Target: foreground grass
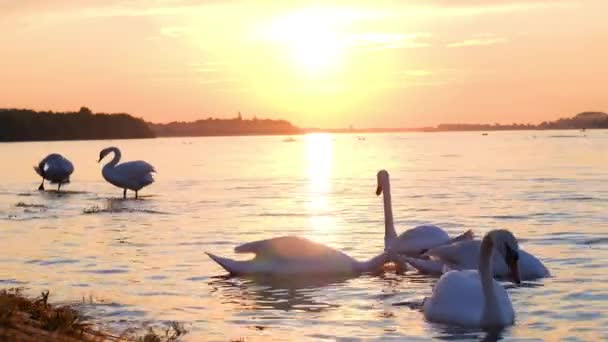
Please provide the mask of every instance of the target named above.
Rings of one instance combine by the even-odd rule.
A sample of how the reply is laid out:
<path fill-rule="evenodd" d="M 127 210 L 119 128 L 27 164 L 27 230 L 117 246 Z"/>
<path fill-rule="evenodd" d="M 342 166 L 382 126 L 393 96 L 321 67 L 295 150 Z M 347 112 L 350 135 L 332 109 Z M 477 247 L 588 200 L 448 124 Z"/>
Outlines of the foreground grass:
<path fill-rule="evenodd" d="M 44 291 L 38 298 L 32 299 L 25 297 L 19 289 L 0 290 L 0 341 L 16 341 L 23 342 L 46 341 L 69 342 L 99 342 L 104 341 L 125 342 L 129 341 L 140 342 L 178 342 L 187 332 L 183 326 L 176 322 L 159 334 L 151 328 L 142 336 L 135 336 L 131 334 L 124 334 L 119 336 L 97 329 L 87 321 L 83 315 L 69 306 L 53 306 L 48 303 L 49 291 Z"/>

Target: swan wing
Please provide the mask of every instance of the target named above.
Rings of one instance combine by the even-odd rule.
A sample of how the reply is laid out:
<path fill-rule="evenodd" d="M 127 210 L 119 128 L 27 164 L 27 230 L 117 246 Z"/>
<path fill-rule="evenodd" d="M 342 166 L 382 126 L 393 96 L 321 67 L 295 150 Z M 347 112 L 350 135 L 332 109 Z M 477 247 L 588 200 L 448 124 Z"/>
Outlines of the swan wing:
<path fill-rule="evenodd" d="M 153 182 L 154 180 L 151 174 L 152 173 L 156 172 L 155 168 L 150 164 L 144 161 L 131 161 L 116 165 L 113 171 L 119 174 L 123 177 L 131 181 L 141 182 L 149 184 Z"/>
<path fill-rule="evenodd" d="M 444 263 L 438 260 L 429 259 L 425 259 L 410 257 L 406 257 L 406 262 L 423 274 L 435 275 L 439 275 L 443 274 L 444 268 Z"/>
<path fill-rule="evenodd" d="M 256 258 L 269 258 L 279 260 L 320 260 L 339 257 L 342 258 L 347 256 L 341 252 L 335 249 L 302 237 L 294 236 L 283 236 L 274 238 L 256 241 L 237 246 L 234 251 L 237 253 L 251 253 L 256 254 Z"/>
<path fill-rule="evenodd" d="M 475 270 L 467 270 L 463 271 L 450 271 L 446 273 L 440 278 L 433 291 L 432 296 L 424 301 L 423 310 L 426 318 L 431 321 L 468 327 L 478 327 L 487 323 L 482 320 L 484 312 L 485 301 L 479 273 Z M 511 301 L 504 287 L 493 279 L 494 294 L 498 311 L 497 324 L 504 326 L 513 324 L 515 316 Z"/>
<path fill-rule="evenodd" d="M 391 247 L 395 252 L 414 256 L 422 253 L 427 250 L 447 243 L 450 239 L 447 233 L 442 229 L 434 225 L 422 225 L 408 230 L 402 233 Z"/>
<path fill-rule="evenodd" d="M 35 171 L 41 176 L 44 177 L 54 183 L 64 183 L 69 182 L 69 176 L 73 173 L 74 169 L 73 165 L 70 161 L 59 154 L 54 153 L 50 154 L 40 161 L 39 165 L 34 167 Z"/>
<path fill-rule="evenodd" d="M 550 276 L 550 272 L 540 260 L 533 255 L 529 253 L 524 250 L 520 250 L 520 258 L 519 262 L 520 270 L 520 275 L 522 279 L 527 280 L 531 280 Z"/>
<path fill-rule="evenodd" d="M 480 251 L 481 241 L 477 240 L 472 240 L 468 241 L 463 241 L 434 248 L 424 253 L 434 259 L 441 261 L 451 268 L 454 269 L 477 269 Z"/>
<path fill-rule="evenodd" d="M 467 270 L 465 271 L 451 271 L 444 274 L 439 280 L 433 290 L 432 296 L 424 300 L 423 309 L 426 319 L 430 321 L 465 326 L 477 326 L 480 324 L 484 306 L 484 301 L 479 274 L 476 270 Z"/>

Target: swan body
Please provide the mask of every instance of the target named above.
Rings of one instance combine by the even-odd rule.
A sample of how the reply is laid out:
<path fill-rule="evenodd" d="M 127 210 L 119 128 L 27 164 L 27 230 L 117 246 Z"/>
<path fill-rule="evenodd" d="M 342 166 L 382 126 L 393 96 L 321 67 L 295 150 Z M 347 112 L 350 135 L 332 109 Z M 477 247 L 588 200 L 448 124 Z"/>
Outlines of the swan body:
<path fill-rule="evenodd" d="M 111 184 L 120 188 L 123 188 L 123 198 L 126 198 L 126 193 L 127 189 L 135 191 L 135 198 L 138 199 L 138 191 L 144 187 L 153 183 L 154 179 L 152 173 L 157 172 L 152 165 L 144 161 L 132 161 L 119 164 L 121 153 L 119 149 L 115 147 L 109 147 L 102 150 L 99 157 L 99 162 L 108 154 L 113 151 L 114 155 L 114 158 L 102 168 L 102 174 L 105 180 Z"/>
<path fill-rule="evenodd" d="M 469 230 L 456 237 L 452 238 L 441 228 L 434 225 L 423 225 L 407 230 L 399 235 L 397 235 L 393 222 L 392 205 L 389 174 L 386 170 L 380 170 L 377 175 L 377 179 L 378 185 L 376 193 L 378 195 L 383 194 L 385 221 L 385 250 L 395 253 L 402 254 L 409 256 L 418 256 L 428 250 L 439 246 L 456 242 L 470 240 L 474 237 L 473 233 Z"/>
<path fill-rule="evenodd" d="M 234 249 L 236 253 L 250 253 L 255 254 L 254 259 L 243 261 L 220 257 L 207 252 L 208 256 L 232 275 L 264 275 L 275 276 L 298 275 L 354 275 L 364 273 L 381 271 L 384 264 L 387 260 L 386 255 L 382 254 L 364 262 L 360 262 L 340 251 L 302 237 L 294 236 L 285 236 L 256 241 L 238 246 Z"/>
<path fill-rule="evenodd" d="M 483 240 L 479 257 L 478 270 L 450 271 L 442 275 L 433 290 L 432 296 L 424 299 L 423 310 L 426 320 L 442 323 L 467 327 L 499 328 L 511 325 L 515 322 L 515 314 L 509 297 L 506 291 L 492 276 L 492 261 L 493 254 L 504 260 L 508 264 L 515 283 L 520 283 L 518 267 L 519 251 L 517 241 L 510 232 L 503 230 L 495 230 L 487 233 Z"/>
<path fill-rule="evenodd" d="M 38 165 L 34 167 L 36 173 L 42 177 L 42 182 L 38 189 L 39 190 L 44 190 L 44 181 L 45 179 L 49 181 L 53 184 L 58 184 L 58 192 L 62 184 L 66 184 L 70 182 L 70 176 L 74 170 L 73 164 L 68 159 L 57 153 L 50 154 L 40 161 Z"/>
<path fill-rule="evenodd" d="M 440 274 L 449 270 L 454 270 L 477 269 L 479 265 L 479 259 L 481 251 L 482 241 L 478 240 L 463 241 L 434 248 L 426 252 L 424 256 L 431 259 L 406 258 L 409 264 L 423 273 L 432 274 Z M 523 250 L 519 250 L 519 270 L 521 279 L 526 280 L 532 280 L 550 276 L 550 273 L 543 263 L 533 255 Z M 510 273 L 510 269 L 503 259 L 494 254 L 492 259 L 494 276 L 500 278 L 506 278 Z"/>

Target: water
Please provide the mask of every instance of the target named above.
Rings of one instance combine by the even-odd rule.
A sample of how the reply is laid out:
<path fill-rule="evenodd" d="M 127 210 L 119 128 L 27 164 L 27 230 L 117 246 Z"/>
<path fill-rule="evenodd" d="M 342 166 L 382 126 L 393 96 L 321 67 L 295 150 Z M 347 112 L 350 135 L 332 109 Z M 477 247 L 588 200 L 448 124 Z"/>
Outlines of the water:
<path fill-rule="evenodd" d="M 454 235 L 470 228 L 480 235 L 492 228 L 510 228 L 521 240 L 524 248 L 539 257 L 555 276 L 508 290 L 516 309 L 517 324 L 502 334 L 507 339 L 593 340 L 608 339 L 608 182 L 608 131 L 581 132 L 552 132 L 442 133 L 370 134 L 364 140 L 352 135 L 308 135 L 286 143 L 283 137 L 183 138 L 144 140 L 12 143 L 0 144 L 0 287 L 25 287 L 32 296 L 48 288 L 54 301 L 76 303 L 102 324 L 119 331 L 129 326 L 176 320 L 186 324 L 189 340 L 312 340 L 389 339 L 428 340 L 433 338 L 478 339 L 484 334 L 426 322 L 420 312 L 394 303 L 419 301 L 430 293 L 434 280 L 411 272 L 402 277 L 392 274 L 345 279 L 284 283 L 220 277 L 225 273 L 204 254 L 204 250 L 234 258 L 232 248 L 240 243 L 280 235 L 299 234 L 341 249 L 361 260 L 381 252 L 383 241 L 382 200 L 374 195 L 377 169 L 386 168 L 391 174 L 394 210 L 398 232 L 422 223 L 438 224 Z M 112 144 L 121 148 L 124 160 L 144 159 L 158 168 L 157 182 L 140 192 L 141 200 L 121 201 L 122 191 L 103 181 L 97 161 L 99 150 Z M 65 194 L 36 192 L 39 181 L 31 166 L 49 152 L 59 152 L 73 160 L 76 170 Z"/>

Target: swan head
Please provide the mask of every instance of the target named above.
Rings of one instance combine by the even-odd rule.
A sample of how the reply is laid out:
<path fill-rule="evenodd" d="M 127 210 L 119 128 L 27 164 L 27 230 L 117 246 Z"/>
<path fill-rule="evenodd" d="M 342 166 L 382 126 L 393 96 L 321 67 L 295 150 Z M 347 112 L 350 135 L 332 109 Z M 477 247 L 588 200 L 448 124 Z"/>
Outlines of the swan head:
<path fill-rule="evenodd" d="M 519 246 L 517 240 L 512 233 L 507 230 L 495 230 L 490 233 L 492 238 L 493 247 L 504 260 L 511 271 L 511 275 L 514 283 L 519 284 L 520 282 L 520 278 L 518 262 L 519 258 Z"/>
<path fill-rule="evenodd" d="M 389 181 L 389 173 L 385 170 L 379 170 L 377 174 L 377 186 L 376 195 L 378 196 L 383 193 L 383 188 L 388 187 Z"/>
<path fill-rule="evenodd" d="M 102 161 L 101 160 L 113 150 L 113 147 L 107 147 L 109 148 L 104 148 L 104 149 L 100 151 L 99 156 L 98 163 Z"/>

